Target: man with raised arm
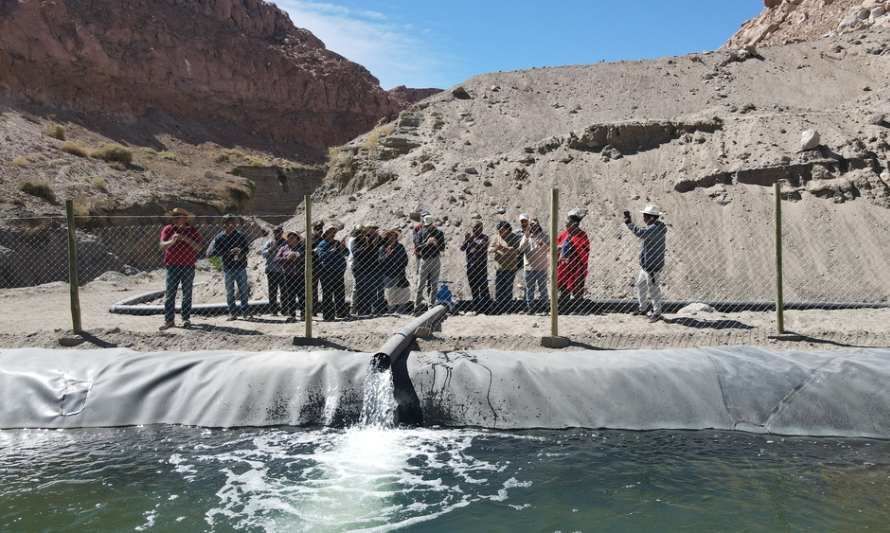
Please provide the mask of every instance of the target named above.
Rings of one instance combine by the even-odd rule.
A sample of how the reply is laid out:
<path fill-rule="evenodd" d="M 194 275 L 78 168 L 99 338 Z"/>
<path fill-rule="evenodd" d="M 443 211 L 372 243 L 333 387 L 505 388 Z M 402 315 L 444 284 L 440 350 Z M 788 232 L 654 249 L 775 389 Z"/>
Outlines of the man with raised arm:
<path fill-rule="evenodd" d="M 645 226 L 639 226 L 633 223 L 630 212 L 624 210 L 624 221 L 626 225 L 642 242 L 639 259 L 640 269 L 636 282 L 636 289 L 639 306 L 634 315 L 645 315 L 649 313 L 649 321 L 653 323 L 661 319 L 662 307 L 662 297 L 660 289 L 660 276 L 665 264 L 666 238 L 667 228 L 660 218 L 663 214 L 656 205 L 650 204 L 641 210 Z"/>
<path fill-rule="evenodd" d="M 191 214 L 183 208 L 175 208 L 170 213 L 172 222 L 161 229 L 159 246 L 164 253 L 164 264 L 166 268 L 166 285 L 164 307 L 165 322 L 159 329 L 163 331 L 175 326 L 175 300 L 178 287 L 182 286 L 182 295 L 181 314 L 184 328 L 191 328 L 190 317 L 196 260 L 204 242 L 199 232 L 190 224 Z"/>

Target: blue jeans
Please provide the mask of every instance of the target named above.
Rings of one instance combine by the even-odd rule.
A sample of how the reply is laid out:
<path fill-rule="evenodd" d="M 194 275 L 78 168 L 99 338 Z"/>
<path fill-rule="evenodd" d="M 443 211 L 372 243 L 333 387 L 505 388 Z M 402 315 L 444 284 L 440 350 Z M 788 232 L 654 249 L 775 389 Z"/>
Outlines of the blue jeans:
<path fill-rule="evenodd" d="M 243 315 L 248 314 L 248 297 L 249 299 L 247 274 L 246 269 L 242 268 L 240 269 L 226 270 L 224 274 L 227 303 L 229 314 L 233 316 L 238 314 L 238 309 L 235 300 L 235 285 L 237 282 L 238 288 L 238 298 L 240 301 L 240 310 Z"/>
<path fill-rule="evenodd" d="M 166 270 L 166 285 L 164 307 L 165 322 L 173 322 L 175 315 L 175 304 L 177 289 L 181 284 L 183 296 L 181 307 L 182 320 L 189 320 L 192 304 L 192 296 L 195 273 L 195 268 L 192 266 L 168 266 Z"/>
<path fill-rule="evenodd" d="M 542 301 L 546 299 L 547 293 L 547 271 L 525 271 L 525 301 L 527 310 L 533 310 L 535 306 L 535 289 L 537 285 L 538 296 Z"/>

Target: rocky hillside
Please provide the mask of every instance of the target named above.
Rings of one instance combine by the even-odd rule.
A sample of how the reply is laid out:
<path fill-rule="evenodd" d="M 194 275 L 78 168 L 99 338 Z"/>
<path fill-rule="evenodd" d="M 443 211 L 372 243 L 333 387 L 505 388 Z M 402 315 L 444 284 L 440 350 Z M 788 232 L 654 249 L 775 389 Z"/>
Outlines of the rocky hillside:
<path fill-rule="evenodd" d="M 561 189 L 563 210 L 581 206 L 590 212 L 584 226 L 593 236 L 593 294 L 606 297 L 628 295 L 627 278 L 637 248 L 620 224 L 621 212 L 653 200 L 668 212 L 673 244 L 668 293 L 682 297 L 696 294 L 740 298 L 770 298 L 772 274 L 772 185 L 781 179 L 786 200 L 787 277 L 793 298 L 829 293 L 845 297 L 879 277 L 882 288 L 890 287 L 890 274 L 884 266 L 890 259 L 890 122 L 890 54 L 885 53 L 890 31 L 875 29 L 804 43 L 754 49 L 729 50 L 664 59 L 486 74 L 469 80 L 461 86 L 418 103 L 387 124 L 334 151 L 319 212 L 340 217 L 348 224 L 371 220 L 383 225 L 409 226 L 408 213 L 424 208 L 439 216 L 451 241 L 460 239 L 472 219 L 484 220 L 490 232 L 498 218 L 514 221 L 521 211 L 546 219 L 548 190 L 555 185 Z M 461 258 L 454 244 L 447 279 L 463 280 Z"/>
<path fill-rule="evenodd" d="M 123 121 L 143 120 L 154 127 L 166 117 L 174 119 L 181 134 L 194 141 L 211 140 L 245 145 L 309 157 L 322 155 L 327 146 L 345 141 L 371 128 L 381 118 L 398 111 L 398 105 L 367 70 L 330 51 L 308 31 L 294 26 L 285 12 L 262 0 L 101 0 L 82 1 L 0 0 L 0 92 L 16 100 L 78 112 L 86 119 L 114 116 Z"/>
<path fill-rule="evenodd" d="M 848 32 L 875 26 L 890 27 L 890 3 L 885 0 L 764 0 L 764 11 L 757 17 L 745 23 L 742 27 L 727 43 L 726 48 L 736 48 L 755 45 L 778 45 L 821 38 L 831 34 Z"/>

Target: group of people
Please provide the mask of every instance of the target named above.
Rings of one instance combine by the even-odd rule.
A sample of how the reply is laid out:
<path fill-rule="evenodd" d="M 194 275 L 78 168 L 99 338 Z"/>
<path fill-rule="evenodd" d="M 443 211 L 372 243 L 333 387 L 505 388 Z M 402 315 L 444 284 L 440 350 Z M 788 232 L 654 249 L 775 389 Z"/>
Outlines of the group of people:
<path fill-rule="evenodd" d="M 309 281 L 314 301 L 319 301 L 324 321 L 352 316 L 365 317 L 388 313 L 420 312 L 435 301 L 447 239 L 431 214 L 424 213 L 413 229 L 411 242 L 417 277 L 412 306 L 408 277 L 409 255 L 398 229 L 382 230 L 375 225 L 356 226 L 345 239 L 336 238 L 344 225 L 316 223 L 312 229 L 313 279 Z M 497 222 L 493 238 L 486 235 L 482 221 L 475 221 L 459 246 L 466 258 L 466 274 L 472 298 L 470 305 L 475 313 L 500 314 L 520 311 L 513 293 L 517 272 L 523 271 L 525 292 L 521 310 L 530 314 L 547 311 L 547 280 L 550 263 L 550 239 L 538 219 L 522 213 L 516 231 L 505 219 Z M 306 244 L 300 234 L 277 227 L 261 249 L 268 285 L 268 311 L 285 316 L 287 321 L 296 321 L 304 308 Z M 184 327 L 189 328 L 195 265 L 204 244 L 201 235 L 189 222 L 191 214 L 179 208 L 171 212 L 172 222 L 163 228 L 159 239 L 167 272 L 164 329 L 174 327 L 176 289 L 182 287 L 181 313 Z M 661 318 L 660 274 L 664 267 L 667 228 L 657 207 L 649 204 L 642 210 L 644 225 L 635 225 L 629 211 L 623 212 L 626 227 L 642 241 L 636 287 L 639 306 L 635 314 L 649 315 L 651 322 Z M 239 228 L 240 218 L 229 214 L 223 220 L 223 229 L 211 242 L 206 256 L 219 258 L 224 276 L 229 320 L 250 316 L 247 264 L 250 241 Z M 570 210 L 557 240 L 556 284 L 560 307 L 571 308 L 583 300 L 590 252 L 590 239 L 580 226 L 587 212 L 578 209 Z M 346 301 L 346 271 L 351 271 L 353 281 L 351 310 Z M 489 290 L 488 260 L 495 262 L 494 300 Z"/>

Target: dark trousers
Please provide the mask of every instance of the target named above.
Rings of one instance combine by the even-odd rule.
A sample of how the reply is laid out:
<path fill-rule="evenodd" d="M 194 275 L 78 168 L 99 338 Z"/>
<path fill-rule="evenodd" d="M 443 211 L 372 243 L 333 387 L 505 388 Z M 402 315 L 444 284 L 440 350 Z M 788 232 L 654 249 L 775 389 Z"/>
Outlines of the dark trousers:
<path fill-rule="evenodd" d="M 508 270 L 498 270 L 496 273 L 495 289 L 496 297 L 496 313 L 501 314 L 509 311 L 513 303 L 513 285 L 516 271 Z"/>
<path fill-rule="evenodd" d="M 305 284 L 303 275 L 283 274 L 281 288 L 282 292 L 281 307 L 282 314 L 295 318 L 298 312 L 302 315 L 302 309 L 304 300 Z"/>
<path fill-rule="evenodd" d="M 488 272 L 486 261 L 479 263 L 467 263 L 467 275 L 472 297 L 472 309 L 478 313 L 488 313 L 491 309 L 491 299 L 488 284 L 487 272 Z"/>
<path fill-rule="evenodd" d="M 168 266 L 166 270 L 166 285 L 164 307 L 165 322 L 173 322 L 175 315 L 175 301 L 178 288 L 181 284 L 183 296 L 181 306 L 181 315 L 183 320 L 189 320 L 192 304 L 192 296 L 195 273 L 195 266 Z"/>
<path fill-rule="evenodd" d="M 267 272 L 268 292 L 269 312 L 277 313 L 279 309 L 279 296 L 282 300 L 284 297 L 284 288 L 283 284 L 285 279 L 285 274 L 282 272 Z"/>
<path fill-rule="evenodd" d="M 367 315 L 371 313 L 375 299 L 374 288 L 374 284 L 371 272 L 363 268 L 353 269 L 354 285 L 355 290 L 352 296 L 352 307 L 354 315 Z"/>
<path fill-rule="evenodd" d="M 343 272 L 336 272 L 332 273 L 324 272 L 320 274 L 322 298 L 322 312 L 324 320 L 333 320 L 337 317 L 343 317 L 347 316 L 345 300 L 345 284 Z"/>

